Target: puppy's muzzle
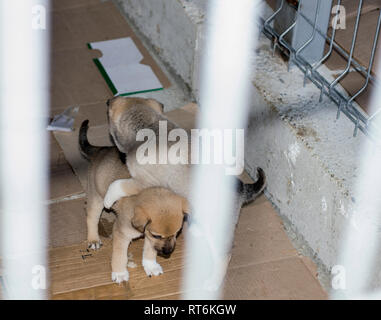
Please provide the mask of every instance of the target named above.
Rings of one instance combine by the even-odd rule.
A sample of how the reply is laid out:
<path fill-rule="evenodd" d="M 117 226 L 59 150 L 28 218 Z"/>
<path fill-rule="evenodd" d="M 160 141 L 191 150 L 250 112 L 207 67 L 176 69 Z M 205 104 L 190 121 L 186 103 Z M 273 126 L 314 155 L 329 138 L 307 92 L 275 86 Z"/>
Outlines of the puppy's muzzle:
<path fill-rule="evenodd" d="M 169 258 L 174 250 L 175 247 L 169 246 L 163 246 L 165 247 L 158 249 L 160 250 L 157 250 L 159 256 L 160 256 L 167 259 Z"/>
<path fill-rule="evenodd" d="M 158 251 L 158 255 L 161 257 L 166 259 L 170 258 L 172 252 L 168 253 L 164 253 L 164 251 Z"/>

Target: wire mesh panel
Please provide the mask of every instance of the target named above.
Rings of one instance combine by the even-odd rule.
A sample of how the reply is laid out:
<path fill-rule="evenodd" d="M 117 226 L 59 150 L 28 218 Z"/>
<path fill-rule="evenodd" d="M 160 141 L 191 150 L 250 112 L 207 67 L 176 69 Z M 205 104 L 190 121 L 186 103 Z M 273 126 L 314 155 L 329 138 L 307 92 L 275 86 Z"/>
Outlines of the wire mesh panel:
<path fill-rule="evenodd" d="M 273 14 L 262 19 L 262 32 L 273 41 L 273 51 L 279 50 L 288 57 L 289 67 L 295 65 L 305 74 L 305 84 L 308 79 L 320 89 L 320 102 L 326 95 L 338 106 L 337 119 L 343 112 L 354 124 L 354 137 L 359 130 L 373 138 L 381 134 L 381 128 L 375 127 L 375 118 L 381 114 L 381 109 L 370 112 L 365 108 L 360 108 L 358 104 L 359 98 L 371 88 L 378 80 L 374 70 L 381 23 L 381 4 L 376 1 L 350 0 L 336 0 L 332 1 L 320 0 L 302 0 L 296 1 L 278 0 Z M 332 80 L 324 71 L 322 66 L 337 57 L 343 60 Z M 350 91 L 344 84 L 353 82 L 355 78 L 355 86 L 351 86 Z M 364 39 L 370 44 L 365 45 Z M 370 14 L 373 20 L 369 20 Z M 360 55 L 361 51 L 365 54 Z M 344 86 L 345 90 L 339 84 Z"/>

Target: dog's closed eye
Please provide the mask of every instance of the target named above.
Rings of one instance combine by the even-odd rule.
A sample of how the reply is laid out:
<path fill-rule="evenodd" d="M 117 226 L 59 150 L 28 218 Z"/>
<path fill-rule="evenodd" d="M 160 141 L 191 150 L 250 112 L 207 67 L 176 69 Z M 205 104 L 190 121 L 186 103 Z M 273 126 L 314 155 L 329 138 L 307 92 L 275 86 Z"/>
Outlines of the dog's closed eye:
<path fill-rule="evenodd" d="M 151 234 L 152 236 L 157 239 L 161 239 L 164 238 L 160 235 L 156 235 L 152 233 Z"/>

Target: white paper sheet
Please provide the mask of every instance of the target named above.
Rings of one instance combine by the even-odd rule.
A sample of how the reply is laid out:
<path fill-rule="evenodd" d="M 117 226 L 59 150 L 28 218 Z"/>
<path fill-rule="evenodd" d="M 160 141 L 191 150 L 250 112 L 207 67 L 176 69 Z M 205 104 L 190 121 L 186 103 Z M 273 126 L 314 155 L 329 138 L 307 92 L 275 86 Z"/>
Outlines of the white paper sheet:
<path fill-rule="evenodd" d="M 147 91 L 164 88 L 150 67 L 146 65 L 140 64 L 140 62 L 143 58 L 143 56 L 140 52 L 131 38 L 127 37 L 128 38 L 123 38 L 89 43 L 93 49 L 99 49 L 102 53 L 102 57 L 97 60 L 99 60 L 116 89 L 119 94 L 126 94 L 144 91 Z"/>

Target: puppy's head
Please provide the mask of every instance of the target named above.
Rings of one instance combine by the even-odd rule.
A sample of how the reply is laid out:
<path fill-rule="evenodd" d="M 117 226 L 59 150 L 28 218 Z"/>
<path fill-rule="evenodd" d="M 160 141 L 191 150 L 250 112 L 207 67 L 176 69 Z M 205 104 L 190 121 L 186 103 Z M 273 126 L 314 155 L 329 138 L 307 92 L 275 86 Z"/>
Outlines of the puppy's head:
<path fill-rule="evenodd" d="M 164 110 L 164 105 L 154 99 L 137 98 L 125 97 L 121 96 L 117 96 L 110 99 L 106 101 L 107 107 L 107 113 L 109 121 L 114 123 L 118 123 L 122 115 L 130 109 L 136 107 L 141 107 L 145 106 L 150 108 L 157 113 L 162 114 Z"/>
<path fill-rule="evenodd" d="M 163 105 L 154 99 L 135 98 L 118 96 L 107 101 L 107 115 L 109 126 L 109 132 L 113 141 L 120 151 L 127 154 L 128 152 L 128 148 L 132 147 L 136 142 L 136 134 L 139 130 L 147 127 L 156 121 L 159 116 L 163 113 Z"/>
<path fill-rule="evenodd" d="M 150 188 L 143 191 L 139 194 L 132 221 L 132 225 L 141 232 L 145 232 L 145 236 L 151 243 L 153 248 L 162 256 L 167 257 L 173 252 L 176 244 L 176 239 L 182 228 L 185 214 L 189 212 L 188 203 L 186 199 L 177 195 L 166 189 L 162 188 Z"/>

